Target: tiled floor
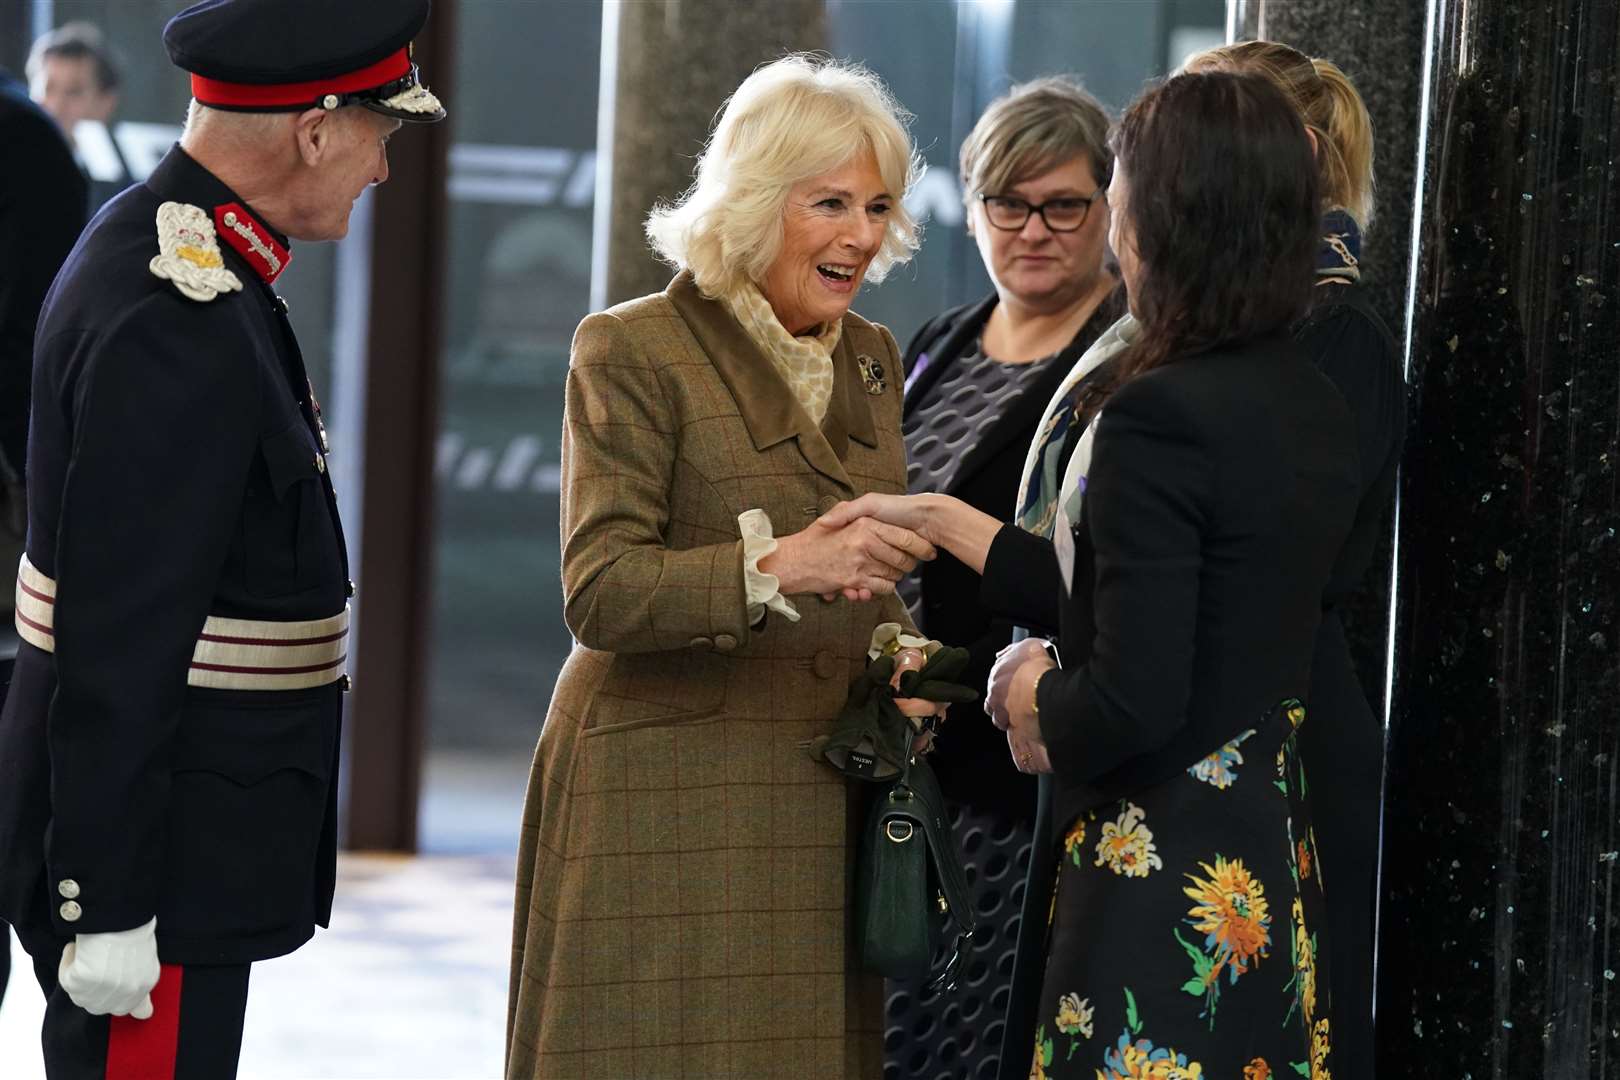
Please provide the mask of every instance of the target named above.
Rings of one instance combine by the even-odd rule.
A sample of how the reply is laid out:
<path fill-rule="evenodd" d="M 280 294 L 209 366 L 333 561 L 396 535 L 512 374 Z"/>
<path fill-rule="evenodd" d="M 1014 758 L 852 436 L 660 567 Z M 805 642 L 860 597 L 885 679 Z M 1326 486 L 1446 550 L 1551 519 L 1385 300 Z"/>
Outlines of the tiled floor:
<path fill-rule="evenodd" d="M 442 851 L 471 853 L 404 857 L 352 854 L 341 857 L 333 926 L 293 955 L 254 966 L 240 1073 L 241 1080 L 494 1080 L 501 1075 L 514 858 L 522 780 L 528 763 L 435 755 L 429 760 L 422 826 L 424 846 Z M 43 1080 L 37 1036 L 43 1006 L 28 960 L 14 945 L 14 977 L 0 1014 L 0 1080 Z"/>
<path fill-rule="evenodd" d="M 406 858 L 349 854 L 341 860 L 338 900 L 332 927 L 293 955 L 254 966 L 240 1075 L 248 1080 L 493 1080 L 501 1071 L 512 889 L 512 859 L 474 856 Z M 0 1075 L 7 1080 L 44 1080 L 37 1047 L 42 1002 L 25 957 L 14 945 L 17 972 L 0 1014 Z"/>

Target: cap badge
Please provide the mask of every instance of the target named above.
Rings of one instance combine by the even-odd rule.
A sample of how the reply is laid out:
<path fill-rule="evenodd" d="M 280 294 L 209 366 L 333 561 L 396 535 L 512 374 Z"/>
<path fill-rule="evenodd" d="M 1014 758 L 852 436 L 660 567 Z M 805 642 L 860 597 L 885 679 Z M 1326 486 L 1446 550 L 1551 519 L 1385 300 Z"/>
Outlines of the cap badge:
<path fill-rule="evenodd" d="M 210 302 L 223 292 L 240 291 L 243 287 L 240 279 L 224 266 L 213 222 L 201 208 L 189 204 L 166 202 L 159 207 L 156 219 L 160 253 L 149 262 L 149 269 L 157 277 L 171 281 L 184 296 L 199 302 Z"/>
<path fill-rule="evenodd" d="M 414 114 L 433 114 L 441 112 L 443 108 L 441 101 L 425 86 L 415 82 L 412 86 L 400 93 L 383 100 L 380 104 L 387 108 Z"/>
<path fill-rule="evenodd" d="M 858 354 L 857 361 L 867 393 L 874 396 L 883 394 L 887 387 L 885 370 L 881 362 L 866 354 Z"/>

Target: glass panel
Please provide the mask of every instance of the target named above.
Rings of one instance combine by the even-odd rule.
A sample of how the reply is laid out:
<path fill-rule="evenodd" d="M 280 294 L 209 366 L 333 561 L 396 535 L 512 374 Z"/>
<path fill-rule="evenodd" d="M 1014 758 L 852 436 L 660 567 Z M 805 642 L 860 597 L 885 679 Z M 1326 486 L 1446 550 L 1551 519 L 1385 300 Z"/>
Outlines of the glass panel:
<path fill-rule="evenodd" d="M 456 128 L 449 175 L 448 285 L 437 464 L 437 538 L 427 757 L 421 837 L 424 849 L 515 847 L 522 787 L 551 687 L 572 642 L 560 616 L 559 445 L 568 350 L 574 328 L 588 309 L 601 15 L 598 2 L 485 3 L 458 7 L 456 78 L 446 97 Z"/>

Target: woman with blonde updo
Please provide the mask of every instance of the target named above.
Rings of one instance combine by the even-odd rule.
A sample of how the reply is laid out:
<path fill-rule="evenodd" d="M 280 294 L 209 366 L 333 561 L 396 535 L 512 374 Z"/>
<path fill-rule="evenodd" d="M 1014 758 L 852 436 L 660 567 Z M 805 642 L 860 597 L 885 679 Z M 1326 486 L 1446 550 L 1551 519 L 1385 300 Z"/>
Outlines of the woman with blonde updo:
<path fill-rule="evenodd" d="M 1355 422 L 1361 469 L 1361 497 L 1354 525 L 1328 585 L 1313 665 L 1308 721 L 1300 732 L 1301 753 L 1312 781 L 1313 818 L 1327 882 L 1327 916 L 1334 948 L 1330 979 L 1337 1027 L 1335 1073 L 1339 1080 L 1370 1080 L 1373 1074 L 1372 977 L 1383 734 L 1354 668 L 1338 607 L 1358 589 L 1374 554 L 1393 493 L 1405 425 L 1406 390 L 1395 342 L 1361 286 L 1361 234 L 1373 217 L 1373 133 L 1368 111 L 1352 83 L 1333 61 L 1309 57 L 1277 41 L 1249 41 L 1209 50 L 1187 61 L 1187 71 L 1225 71 L 1262 76 L 1282 90 L 1314 137 L 1324 212 L 1314 305 L 1295 336 L 1320 369 L 1340 389 Z"/>

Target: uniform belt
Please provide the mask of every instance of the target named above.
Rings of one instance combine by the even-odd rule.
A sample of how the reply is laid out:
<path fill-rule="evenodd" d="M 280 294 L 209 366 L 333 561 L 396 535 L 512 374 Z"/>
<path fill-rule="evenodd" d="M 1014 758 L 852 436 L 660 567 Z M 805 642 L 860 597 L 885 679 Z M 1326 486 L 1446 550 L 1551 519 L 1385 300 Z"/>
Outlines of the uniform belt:
<path fill-rule="evenodd" d="M 189 685 L 202 688 L 246 690 L 291 690 L 317 687 L 336 682 L 343 676 L 349 626 L 348 605 L 341 614 L 324 619 L 293 622 L 237 619 L 209 615 L 196 644 L 186 677 Z M 15 622 L 20 638 L 43 651 L 54 652 L 54 609 L 57 587 L 54 580 L 40 572 L 25 555 L 20 562 L 16 590 Z"/>

